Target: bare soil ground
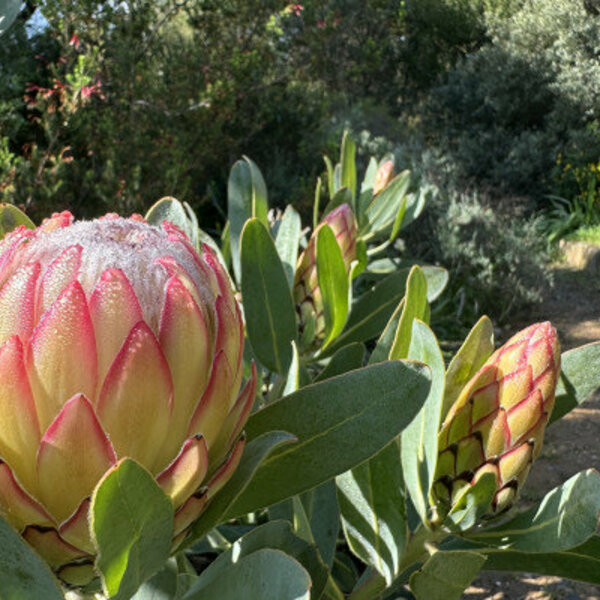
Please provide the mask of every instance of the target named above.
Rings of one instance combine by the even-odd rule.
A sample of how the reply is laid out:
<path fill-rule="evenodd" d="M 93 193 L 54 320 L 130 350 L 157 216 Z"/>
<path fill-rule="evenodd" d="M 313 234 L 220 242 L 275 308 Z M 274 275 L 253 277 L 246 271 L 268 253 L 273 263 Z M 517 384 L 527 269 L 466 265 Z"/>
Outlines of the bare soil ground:
<path fill-rule="evenodd" d="M 545 437 L 544 449 L 532 469 L 522 495 L 522 502 L 532 503 L 542 498 L 547 491 L 560 484 L 576 473 L 590 467 L 600 468 L 600 393 L 596 393 L 594 397 L 549 428 Z M 600 339 L 600 279 L 585 272 L 561 266 L 555 270 L 555 287 L 528 322 L 550 320 L 558 331 L 563 351 Z M 486 572 L 476 579 L 464 595 L 464 600 L 600 600 L 600 586 L 590 585 L 556 577 L 538 576 L 531 574 L 511 574 L 496 572 Z"/>

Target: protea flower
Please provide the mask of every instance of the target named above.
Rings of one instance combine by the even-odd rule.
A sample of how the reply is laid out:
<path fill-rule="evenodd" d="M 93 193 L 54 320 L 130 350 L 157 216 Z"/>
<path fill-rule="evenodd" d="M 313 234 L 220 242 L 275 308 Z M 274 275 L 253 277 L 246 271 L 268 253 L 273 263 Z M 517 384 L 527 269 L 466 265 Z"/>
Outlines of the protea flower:
<path fill-rule="evenodd" d="M 445 514 L 463 491 L 486 473 L 494 474 L 496 482 L 496 491 L 491 508 L 491 514 L 498 514 L 511 506 L 527 476 L 530 466 L 541 450 L 544 431 L 554 405 L 556 384 L 560 369 L 560 348 L 556 333 L 549 322 L 532 325 L 518 333 L 492 355 L 482 368 L 467 384 L 446 417 L 439 436 L 439 456 L 433 493 L 441 513 Z"/>
<path fill-rule="evenodd" d="M 323 340 L 326 328 L 322 295 L 319 287 L 316 263 L 316 238 L 319 228 L 325 224 L 329 225 L 335 235 L 342 254 L 346 270 L 349 274 L 352 261 L 356 258 L 357 225 L 352 210 L 348 204 L 343 204 L 326 215 L 322 223 L 313 233 L 305 249 L 299 257 L 294 280 L 294 298 L 299 321 L 299 328 L 305 339 L 307 345 L 315 347 Z"/>
<path fill-rule="evenodd" d="M 251 408 L 255 389 L 254 373 L 238 397 L 242 376 L 242 350 L 243 332 L 241 316 L 225 273 L 208 246 L 199 255 L 179 229 L 166 221 L 161 228 L 146 224 L 140 216 L 126 219 L 111 214 L 99 220 L 74 222 L 69 212 L 55 215 L 35 230 L 16 229 L 0 243 L 0 513 L 11 523 L 65 581 L 81 585 L 93 577 L 94 548 L 88 530 L 89 498 L 99 479 L 123 457 L 133 458 L 148 469 L 171 499 L 175 510 L 174 546 L 236 468 L 244 445 L 242 430 Z"/>
<path fill-rule="evenodd" d="M 375 181 L 373 189 L 373 195 L 376 195 L 385 188 L 394 176 L 394 163 L 392 160 L 388 160 L 380 165 L 376 173 Z"/>

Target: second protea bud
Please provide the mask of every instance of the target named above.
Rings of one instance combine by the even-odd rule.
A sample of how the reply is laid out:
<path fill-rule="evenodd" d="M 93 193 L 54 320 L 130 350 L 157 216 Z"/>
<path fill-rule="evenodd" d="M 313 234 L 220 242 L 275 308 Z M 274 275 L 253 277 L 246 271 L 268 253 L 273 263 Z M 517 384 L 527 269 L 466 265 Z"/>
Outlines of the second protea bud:
<path fill-rule="evenodd" d="M 447 415 L 439 435 L 439 455 L 433 491 L 434 500 L 441 515 L 447 514 L 468 486 L 473 486 L 486 472 L 494 476 L 496 483 L 496 490 L 489 513 L 495 515 L 510 508 L 526 478 L 532 463 L 541 450 L 544 431 L 554 405 L 556 384 L 560 369 L 560 347 L 555 330 L 548 321 L 532 325 L 518 333 L 492 355 L 465 387 Z"/>
<path fill-rule="evenodd" d="M 326 215 L 323 221 L 313 233 L 305 249 L 299 257 L 295 275 L 293 292 L 299 321 L 299 325 L 306 347 L 317 347 L 324 339 L 326 327 L 322 295 L 319 287 L 316 260 L 316 240 L 319 228 L 326 224 L 330 227 L 335 235 L 343 258 L 347 273 L 349 273 L 352 261 L 356 258 L 357 227 L 353 212 L 348 204 L 343 204 Z"/>
<path fill-rule="evenodd" d="M 373 190 L 373 195 L 376 195 L 385 188 L 394 176 L 394 162 L 391 160 L 387 160 L 380 165 L 377 170 Z"/>

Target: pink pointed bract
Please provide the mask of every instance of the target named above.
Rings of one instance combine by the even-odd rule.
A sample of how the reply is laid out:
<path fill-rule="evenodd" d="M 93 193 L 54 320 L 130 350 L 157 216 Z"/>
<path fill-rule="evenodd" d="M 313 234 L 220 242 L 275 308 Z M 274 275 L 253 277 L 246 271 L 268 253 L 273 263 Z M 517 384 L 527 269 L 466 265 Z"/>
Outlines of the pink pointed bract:
<path fill-rule="evenodd" d="M 9 521 L 67 583 L 82 585 L 93 576 L 94 548 L 88 528 L 89 499 L 100 478 L 124 457 L 131 457 L 147 468 L 170 498 L 175 509 L 174 548 L 185 536 L 188 528 L 232 474 L 240 459 L 244 444 L 243 430 L 255 395 L 255 371 L 241 391 L 243 327 L 239 308 L 223 268 L 207 246 L 197 253 L 184 233 L 166 221 L 160 228 L 147 224 L 138 215 L 128 219 L 112 214 L 98 220 L 74 222 L 69 212 L 54 215 L 34 231 L 19 227 L 0 241 L 0 514 Z"/>

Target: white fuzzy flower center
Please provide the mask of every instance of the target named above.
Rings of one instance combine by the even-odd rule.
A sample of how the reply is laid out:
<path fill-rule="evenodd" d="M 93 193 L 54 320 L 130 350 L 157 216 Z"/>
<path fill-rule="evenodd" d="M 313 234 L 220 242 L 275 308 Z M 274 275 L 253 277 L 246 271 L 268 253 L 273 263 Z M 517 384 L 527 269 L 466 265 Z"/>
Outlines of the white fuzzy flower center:
<path fill-rule="evenodd" d="M 70 226 L 39 234 L 18 253 L 18 266 L 37 261 L 41 263 L 42 271 L 68 247 L 78 244 L 82 247 L 82 260 L 78 278 L 88 298 L 103 272 L 113 267 L 122 270 L 129 280 L 138 298 L 146 320 L 153 328 L 157 327 L 163 300 L 165 284 L 169 277 L 164 267 L 155 261 L 159 258 L 172 257 L 192 278 L 205 298 L 211 295 L 209 284 L 186 248 L 181 244 L 168 239 L 168 234 L 161 228 L 123 218 L 76 222 Z"/>

